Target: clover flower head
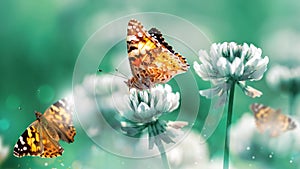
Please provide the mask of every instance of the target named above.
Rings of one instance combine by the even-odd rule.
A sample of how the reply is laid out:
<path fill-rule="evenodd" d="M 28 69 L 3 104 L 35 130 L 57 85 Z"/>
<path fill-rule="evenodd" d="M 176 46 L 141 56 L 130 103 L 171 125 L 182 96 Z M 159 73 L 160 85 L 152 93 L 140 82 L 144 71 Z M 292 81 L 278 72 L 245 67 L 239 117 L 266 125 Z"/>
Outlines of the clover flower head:
<path fill-rule="evenodd" d="M 300 92 L 300 67 L 293 67 L 291 68 L 286 66 L 278 65 L 274 65 L 269 71 L 266 78 L 267 82 L 271 88 L 272 87 L 274 90 L 278 90 L 280 91 L 289 93 L 296 94 Z"/>
<path fill-rule="evenodd" d="M 220 104 L 224 103 L 227 97 L 228 91 L 233 83 L 237 83 L 242 89 L 245 94 L 251 97 L 257 97 L 261 96 L 261 92 L 251 87 L 246 85 L 247 80 L 251 81 L 255 81 L 260 80 L 263 76 L 263 75 L 266 70 L 269 59 L 266 55 L 263 59 L 262 56 L 262 50 L 258 48 L 251 44 L 249 45 L 245 43 L 243 45 L 239 45 L 234 42 L 226 42 L 222 43 L 216 43 L 212 44 L 209 55 L 206 51 L 200 50 L 199 53 L 199 57 L 201 64 L 194 62 L 194 68 L 196 72 L 203 80 L 207 81 L 211 81 L 213 88 L 205 90 L 201 90 L 200 94 L 209 98 L 216 96 L 220 96 Z"/>
<path fill-rule="evenodd" d="M 144 129 L 148 129 L 149 141 L 149 148 L 153 148 L 154 144 L 158 145 L 162 144 L 161 139 L 166 143 L 174 142 L 172 138 L 176 137 L 176 131 L 187 125 L 187 122 L 176 121 L 174 122 L 167 122 L 158 118 L 164 114 L 169 113 L 175 110 L 179 107 L 179 102 L 180 96 L 178 92 L 174 93 L 172 92 L 172 88 L 166 84 L 165 86 L 161 85 L 157 85 L 156 87 L 149 90 L 140 91 L 135 89 L 134 88 L 130 89 L 130 94 L 128 98 L 128 104 L 130 108 L 125 111 L 120 111 L 121 116 L 120 120 L 123 132 L 124 132 L 128 135 L 133 136 L 140 135 Z"/>
<path fill-rule="evenodd" d="M 140 123 L 146 123 L 157 120 L 162 114 L 166 113 L 171 112 L 178 108 L 179 104 L 179 99 L 180 97 L 178 92 L 176 93 L 172 93 L 172 89 L 169 85 L 165 85 L 164 87 L 161 85 L 156 86 L 158 87 L 153 88 L 149 91 L 150 90 L 139 91 L 134 88 L 130 89 L 129 101 L 129 105 L 131 110 L 126 112 L 124 115 L 132 121 Z"/>

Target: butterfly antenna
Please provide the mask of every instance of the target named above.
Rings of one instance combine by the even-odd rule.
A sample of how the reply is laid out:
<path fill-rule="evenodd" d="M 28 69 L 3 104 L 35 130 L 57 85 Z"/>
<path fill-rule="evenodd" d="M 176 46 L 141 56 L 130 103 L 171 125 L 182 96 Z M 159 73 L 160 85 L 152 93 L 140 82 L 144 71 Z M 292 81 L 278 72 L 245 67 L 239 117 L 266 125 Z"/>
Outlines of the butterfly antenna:
<path fill-rule="evenodd" d="M 118 69 L 115 69 L 115 70 L 118 74 L 113 73 L 109 72 L 105 72 L 105 73 L 109 74 L 113 76 L 119 77 L 124 79 L 128 79 L 128 77 L 124 74 L 118 71 Z M 104 71 L 102 69 L 98 69 L 99 74 L 100 73 L 103 73 Z"/>
<path fill-rule="evenodd" d="M 119 76 L 123 76 L 123 78 L 128 79 L 129 79 L 129 77 L 123 73 L 121 72 L 116 68 L 115 67 L 115 71 L 121 75 Z"/>

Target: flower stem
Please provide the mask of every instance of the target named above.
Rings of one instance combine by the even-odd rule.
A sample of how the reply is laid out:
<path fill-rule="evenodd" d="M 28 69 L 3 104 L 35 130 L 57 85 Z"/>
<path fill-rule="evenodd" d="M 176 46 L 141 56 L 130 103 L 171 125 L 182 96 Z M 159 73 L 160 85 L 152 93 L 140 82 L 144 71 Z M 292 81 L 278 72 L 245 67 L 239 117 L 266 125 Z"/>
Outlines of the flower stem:
<path fill-rule="evenodd" d="M 232 119 L 232 115 L 233 105 L 234 96 L 235 82 L 234 82 L 231 87 L 230 91 L 228 107 L 227 121 L 226 125 L 225 140 L 224 154 L 223 165 L 223 169 L 228 169 L 229 167 L 229 154 L 230 138 L 230 127 Z"/>
<path fill-rule="evenodd" d="M 170 167 L 167 156 L 165 150 L 164 146 L 162 145 L 164 144 L 159 144 L 157 145 L 160 152 L 163 165 L 165 169 L 170 169 Z"/>
<path fill-rule="evenodd" d="M 293 115 L 295 112 L 294 107 L 295 109 L 295 105 L 296 95 L 295 93 L 290 93 L 289 98 L 290 96 L 289 101 L 289 115 Z"/>

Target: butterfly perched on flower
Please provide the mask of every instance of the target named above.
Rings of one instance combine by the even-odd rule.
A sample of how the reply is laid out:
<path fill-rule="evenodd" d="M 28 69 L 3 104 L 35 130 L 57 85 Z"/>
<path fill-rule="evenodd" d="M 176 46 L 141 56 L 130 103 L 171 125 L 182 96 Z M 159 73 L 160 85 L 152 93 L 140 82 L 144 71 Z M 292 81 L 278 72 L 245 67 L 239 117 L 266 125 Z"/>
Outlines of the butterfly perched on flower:
<path fill-rule="evenodd" d="M 50 158 L 54 157 L 61 156 L 64 150 L 59 144 L 59 140 L 62 140 L 68 143 L 74 142 L 74 138 L 76 131 L 73 125 L 72 118 L 72 113 L 74 109 L 74 105 L 70 100 L 66 99 L 61 99 L 52 105 L 42 114 L 39 112 L 35 112 L 36 120 L 28 126 L 24 133 L 20 136 L 14 148 L 14 154 L 16 157 L 31 156 L 39 156 L 45 158 Z"/>
<path fill-rule="evenodd" d="M 281 112 L 281 110 L 276 110 L 262 104 L 256 103 L 255 103 L 250 106 L 250 108 L 253 112 L 255 117 L 257 129 L 261 132 L 265 132 L 269 133 L 270 136 L 275 137 L 286 131 L 295 129 L 296 127 L 296 123 L 289 117 Z"/>
<path fill-rule="evenodd" d="M 133 77 L 126 82 L 129 88 L 135 88 L 141 90 L 148 89 L 152 87 L 156 84 L 161 84 L 166 83 L 176 75 L 183 73 L 187 71 L 189 67 L 189 65 L 184 57 L 174 51 L 168 44 L 164 39 L 160 31 L 156 28 L 152 28 L 148 31 L 146 31 L 141 23 L 135 19 L 131 19 L 128 24 L 127 33 L 127 46 L 129 61 Z"/>

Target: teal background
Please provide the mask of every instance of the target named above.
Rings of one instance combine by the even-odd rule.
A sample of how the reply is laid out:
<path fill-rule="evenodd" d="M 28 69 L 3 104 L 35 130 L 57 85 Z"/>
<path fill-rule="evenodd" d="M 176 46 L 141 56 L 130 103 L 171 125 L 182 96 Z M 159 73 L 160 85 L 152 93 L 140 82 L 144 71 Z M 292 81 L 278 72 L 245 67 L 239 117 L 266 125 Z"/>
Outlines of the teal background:
<path fill-rule="evenodd" d="M 280 63 L 277 59 L 290 56 L 278 56 L 276 51 L 280 50 L 278 46 L 269 47 L 270 37 L 282 29 L 299 33 L 300 4 L 297 0 L 287 1 L 263 1 L 259 0 L 247 1 L 232 0 L 222 1 L 181 1 L 177 0 L 171 1 L 140 1 L 136 0 L 112 1 L 60 0 L 38 2 L 30 0 L 26 1 L 0 1 L 0 65 L 1 69 L 0 98 L 0 134 L 4 145 L 11 147 L 7 159 L 0 166 L 4 168 L 37 168 L 43 167 L 70 168 L 80 168 L 86 164 L 100 168 L 125 168 L 134 164 L 134 160 L 128 161 L 104 152 L 96 159 L 92 159 L 90 149 L 93 144 L 80 127 L 76 125 L 78 132 L 74 144 L 61 143 L 65 149 L 63 158 L 53 159 L 43 159 L 28 157 L 20 159 L 16 158 L 12 155 L 13 147 L 19 136 L 35 118 L 34 114 L 35 110 L 43 111 L 51 104 L 64 96 L 72 90 L 72 74 L 76 59 L 81 49 L 89 37 L 102 26 L 115 19 L 139 12 L 162 12 L 178 16 L 187 20 L 201 29 L 209 38 L 213 42 L 234 41 L 240 43 L 252 43 L 263 49 L 263 55 L 269 56 L 271 64 Z M 266 85 L 265 78 L 258 82 L 250 82 L 250 84 L 264 93 L 263 97 L 256 99 L 249 98 L 242 93 L 240 89 L 236 88 L 236 99 L 234 105 L 235 112 L 233 122 L 237 122 L 244 112 L 249 112 L 249 104 L 255 102 L 261 102 L 278 108 L 278 103 L 286 110 L 288 102 L 288 96 L 277 91 L 272 90 Z M 271 160 L 262 152 L 261 159 L 256 158 L 259 164 L 263 163 L 266 168 L 297 168 L 300 158 L 294 157 L 296 162 L 292 164 L 288 163 L 291 155 L 275 155 Z M 224 118 L 216 132 L 208 141 L 210 148 L 210 156 L 222 156 L 223 148 L 224 132 Z M 210 100 L 202 99 L 197 121 L 193 130 L 200 132 L 210 104 Z M 235 157 L 233 162 L 243 165 L 249 163 L 249 159 Z M 210 84 L 199 79 L 199 85 L 201 89 L 208 88 Z M 50 164 L 45 166 L 45 162 Z"/>

